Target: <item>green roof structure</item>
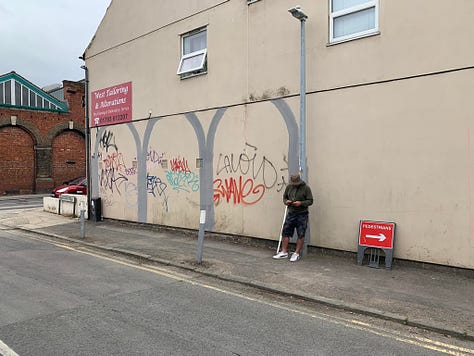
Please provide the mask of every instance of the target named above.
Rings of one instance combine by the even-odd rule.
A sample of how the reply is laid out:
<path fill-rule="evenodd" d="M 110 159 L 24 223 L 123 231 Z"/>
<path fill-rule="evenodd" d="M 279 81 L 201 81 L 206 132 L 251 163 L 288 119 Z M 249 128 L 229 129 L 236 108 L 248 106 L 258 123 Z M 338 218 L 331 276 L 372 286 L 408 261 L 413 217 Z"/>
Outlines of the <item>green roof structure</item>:
<path fill-rule="evenodd" d="M 6 74 L 0 75 L 0 107 L 5 107 L 56 112 L 68 112 L 69 110 L 67 104 L 57 99 L 40 88 L 30 82 L 15 72 L 13 71 Z"/>

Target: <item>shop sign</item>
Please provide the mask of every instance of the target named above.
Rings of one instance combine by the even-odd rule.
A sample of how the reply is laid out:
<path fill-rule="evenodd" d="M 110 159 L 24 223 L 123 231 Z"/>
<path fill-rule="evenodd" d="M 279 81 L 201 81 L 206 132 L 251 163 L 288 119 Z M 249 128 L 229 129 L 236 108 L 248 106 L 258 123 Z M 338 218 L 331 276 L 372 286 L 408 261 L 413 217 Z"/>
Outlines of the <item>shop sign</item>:
<path fill-rule="evenodd" d="M 132 121 L 132 82 L 127 82 L 91 92 L 91 113 L 92 121 L 91 126 L 98 126 L 109 125 L 124 122 Z"/>

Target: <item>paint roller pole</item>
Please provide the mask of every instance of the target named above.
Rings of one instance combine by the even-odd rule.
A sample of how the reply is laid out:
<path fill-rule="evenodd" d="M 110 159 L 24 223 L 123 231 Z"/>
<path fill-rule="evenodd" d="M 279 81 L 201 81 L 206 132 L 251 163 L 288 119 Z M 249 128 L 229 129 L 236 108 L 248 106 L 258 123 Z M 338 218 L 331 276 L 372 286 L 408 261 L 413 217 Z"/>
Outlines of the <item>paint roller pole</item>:
<path fill-rule="evenodd" d="M 280 250 L 282 240 L 283 228 L 284 224 L 286 219 L 288 206 L 286 205 L 285 204 L 285 209 L 283 219 L 281 228 L 280 233 L 278 246 L 276 252 L 278 254 Z"/>
<path fill-rule="evenodd" d="M 204 230 L 206 219 L 206 210 L 201 210 L 200 213 L 200 224 L 198 236 L 198 245 L 196 259 L 197 264 L 201 264 L 202 262 L 203 243 L 204 241 Z"/>

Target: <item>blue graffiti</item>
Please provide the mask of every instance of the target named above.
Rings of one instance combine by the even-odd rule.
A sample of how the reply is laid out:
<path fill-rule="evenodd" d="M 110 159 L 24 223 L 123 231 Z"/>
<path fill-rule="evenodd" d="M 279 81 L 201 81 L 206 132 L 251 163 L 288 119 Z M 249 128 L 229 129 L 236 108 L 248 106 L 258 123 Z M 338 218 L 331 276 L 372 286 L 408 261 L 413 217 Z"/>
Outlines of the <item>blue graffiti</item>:
<path fill-rule="evenodd" d="M 156 151 L 150 148 L 147 152 L 146 155 L 146 161 L 149 162 L 156 164 L 160 164 L 163 162 L 163 158 L 165 154 L 166 153 L 159 153 Z"/>
<path fill-rule="evenodd" d="M 148 193 L 149 193 L 156 197 L 157 195 L 162 196 L 167 188 L 167 184 L 162 181 L 159 177 L 148 174 L 147 175 L 147 189 Z"/>
<path fill-rule="evenodd" d="M 189 192 L 194 192 L 198 191 L 200 187 L 199 182 L 199 175 L 192 172 L 174 171 L 166 171 L 166 177 L 169 185 L 171 186 L 173 190 Z"/>
<path fill-rule="evenodd" d="M 167 184 L 162 181 L 159 177 L 151 175 L 147 173 L 147 192 L 151 194 L 155 197 L 157 197 L 157 195 L 163 199 L 165 211 L 168 212 L 168 198 L 166 194 Z"/>

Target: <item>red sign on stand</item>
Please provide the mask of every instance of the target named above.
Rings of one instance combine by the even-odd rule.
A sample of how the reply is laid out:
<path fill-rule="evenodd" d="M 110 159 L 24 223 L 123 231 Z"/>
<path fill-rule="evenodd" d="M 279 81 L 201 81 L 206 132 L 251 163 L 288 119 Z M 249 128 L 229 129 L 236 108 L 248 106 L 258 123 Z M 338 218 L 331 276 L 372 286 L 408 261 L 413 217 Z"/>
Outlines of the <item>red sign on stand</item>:
<path fill-rule="evenodd" d="M 387 222 L 372 221 L 368 221 L 360 220 L 359 239 L 359 245 L 362 246 L 380 248 L 389 249 L 393 249 L 393 244 L 395 228 L 395 223 Z"/>

